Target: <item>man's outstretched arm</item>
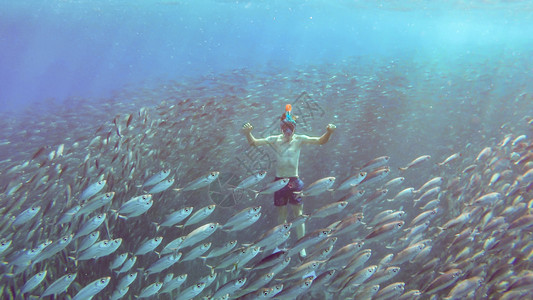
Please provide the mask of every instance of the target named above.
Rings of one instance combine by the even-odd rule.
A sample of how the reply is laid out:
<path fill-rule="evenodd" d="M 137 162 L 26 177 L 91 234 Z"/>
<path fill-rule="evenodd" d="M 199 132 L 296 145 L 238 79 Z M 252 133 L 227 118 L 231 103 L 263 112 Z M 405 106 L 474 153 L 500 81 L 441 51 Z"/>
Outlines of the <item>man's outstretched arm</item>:
<path fill-rule="evenodd" d="M 256 139 L 251 133 L 253 126 L 249 123 L 247 123 L 243 125 L 243 129 L 242 130 L 246 137 L 250 146 L 259 146 L 268 144 L 272 137 L 262 138 Z"/>
<path fill-rule="evenodd" d="M 326 128 L 326 133 L 319 137 L 316 137 L 302 136 L 303 140 L 302 141 L 303 143 L 312 144 L 320 144 L 320 145 L 324 144 L 328 142 L 331 135 L 335 130 L 336 126 L 332 124 L 328 124 Z"/>

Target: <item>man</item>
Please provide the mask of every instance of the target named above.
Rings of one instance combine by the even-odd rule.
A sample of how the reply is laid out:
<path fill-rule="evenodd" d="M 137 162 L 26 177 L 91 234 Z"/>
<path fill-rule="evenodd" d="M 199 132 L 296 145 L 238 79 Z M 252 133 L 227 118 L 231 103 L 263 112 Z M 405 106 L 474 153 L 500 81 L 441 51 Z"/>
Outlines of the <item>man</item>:
<path fill-rule="evenodd" d="M 286 107 L 286 111 L 280 118 L 280 125 L 282 134 L 257 139 L 251 133 L 253 128 L 250 123 L 246 123 L 243 127 L 243 131 L 246 136 L 248 141 L 251 146 L 260 146 L 270 144 L 275 150 L 277 156 L 276 163 L 276 176 L 275 180 L 282 178 L 290 178 L 289 184 L 274 194 L 274 205 L 279 208 L 278 220 L 279 224 L 283 223 L 287 221 L 287 203 L 291 203 L 291 210 L 295 218 L 303 214 L 303 206 L 302 199 L 296 192 L 302 191 L 304 183 L 298 178 L 298 166 L 301 147 L 305 144 L 317 144 L 321 145 L 327 143 L 336 126 L 332 124 L 328 124 L 326 128 L 326 133 L 319 137 L 310 137 L 306 135 L 300 135 L 294 134 L 296 123 L 291 113 L 291 107 L 289 103 Z M 299 239 L 305 235 L 305 224 L 302 224 L 296 228 L 297 235 Z M 306 257 L 305 249 L 299 255 Z"/>

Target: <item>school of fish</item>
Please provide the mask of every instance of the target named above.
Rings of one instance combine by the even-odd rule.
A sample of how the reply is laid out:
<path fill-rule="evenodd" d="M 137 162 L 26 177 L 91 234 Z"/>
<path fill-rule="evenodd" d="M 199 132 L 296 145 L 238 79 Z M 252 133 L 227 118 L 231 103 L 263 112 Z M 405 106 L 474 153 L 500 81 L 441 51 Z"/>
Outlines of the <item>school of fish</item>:
<path fill-rule="evenodd" d="M 358 87 L 375 84 L 377 79 L 369 75 L 356 78 L 352 73 L 325 74 L 314 68 L 295 74 L 290 70 L 275 77 L 252 75 L 245 70 L 204 79 L 210 84 L 169 82 L 155 89 L 140 89 L 121 96 L 132 102 L 83 103 L 76 109 L 51 103 L 42 116 L 28 115 L 21 124 L 6 115 L 0 146 L 0 200 L 2 215 L 0 222 L 0 295 L 8 299 L 224 299 L 531 299 L 533 286 L 533 123 L 532 110 L 517 111 L 507 122 L 498 121 L 469 138 L 454 129 L 460 142 L 431 151 L 427 144 L 418 146 L 416 132 L 401 128 L 410 134 L 396 137 L 386 128 L 355 123 L 387 115 L 387 102 L 361 104 L 359 109 L 371 107 L 372 115 L 342 118 L 349 104 L 337 99 L 329 110 L 328 92 L 334 90 L 347 94 L 348 85 L 357 82 Z M 275 171 L 250 165 L 251 172 L 234 164 L 249 148 L 239 129 L 247 120 L 266 127 L 272 122 L 259 120 L 261 111 L 272 109 L 273 121 L 279 115 L 276 107 L 292 100 L 281 97 L 268 105 L 260 103 L 267 90 L 291 81 L 297 86 L 302 78 L 314 83 L 305 87 L 326 113 L 309 121 L 304 133 L 318 135 L 327 123 L 335 122 L 339 129 L 323 149 L 302 149 L 300 176 L 304 179 L 304 215 L 278 225 L 271 195 L 287 184 L 287 180 L 272 181 Z M 342 137 L 343 130 L 361 141 L 353 148 Z M 305 222 L 307 234 L 298 240 L 294 227 Z M 533 97 L 522 93 L 516 97 L 526 100 L 525 108 L 532 108 Z M 408 151 L 396 153 L 393 143 L 403 144 Z M 328 85 L 322 100 L 317 91 L 324 83 Z M 389 106 L 388 118 L 402 113 Z M 357 152 L 373 156 L 363 160 Z M 366 96 L 372 97 L 372 89 L 368 88 Z M 306 248 L 305 258 L 298 253 Z M 384 72 L 398 67 L 395 63 Z M 399 117 L 389 122 L 401 123 Z"/>

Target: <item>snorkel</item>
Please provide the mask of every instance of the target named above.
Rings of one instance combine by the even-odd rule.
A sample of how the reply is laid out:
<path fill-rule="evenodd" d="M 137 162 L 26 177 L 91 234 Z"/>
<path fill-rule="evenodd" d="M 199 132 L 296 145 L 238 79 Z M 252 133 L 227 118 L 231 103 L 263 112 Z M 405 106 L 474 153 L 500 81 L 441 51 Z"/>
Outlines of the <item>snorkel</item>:
<path fill-rule="evenodd" d="M 285 113 L 280 117 L 281 122 L 280 126 L 283 133 L 286 138 L 290 140 L 290 138 L 294 132 L 296 124 L 291 112 L 292 112 L 292 108 L 291 104 L 287 104 L 285 109 Z"/>

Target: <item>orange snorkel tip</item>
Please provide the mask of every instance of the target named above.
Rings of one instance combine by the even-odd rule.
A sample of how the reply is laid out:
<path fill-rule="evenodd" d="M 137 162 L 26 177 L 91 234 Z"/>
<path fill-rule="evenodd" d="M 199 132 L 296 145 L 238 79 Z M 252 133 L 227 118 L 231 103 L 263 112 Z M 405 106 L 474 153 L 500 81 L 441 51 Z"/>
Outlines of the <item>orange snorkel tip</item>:
<path fill-rule="evenodd" d="M 291 104 L 286 104 L 286 110 L 287 112 L 291 112 L 292 108 Z"/>

